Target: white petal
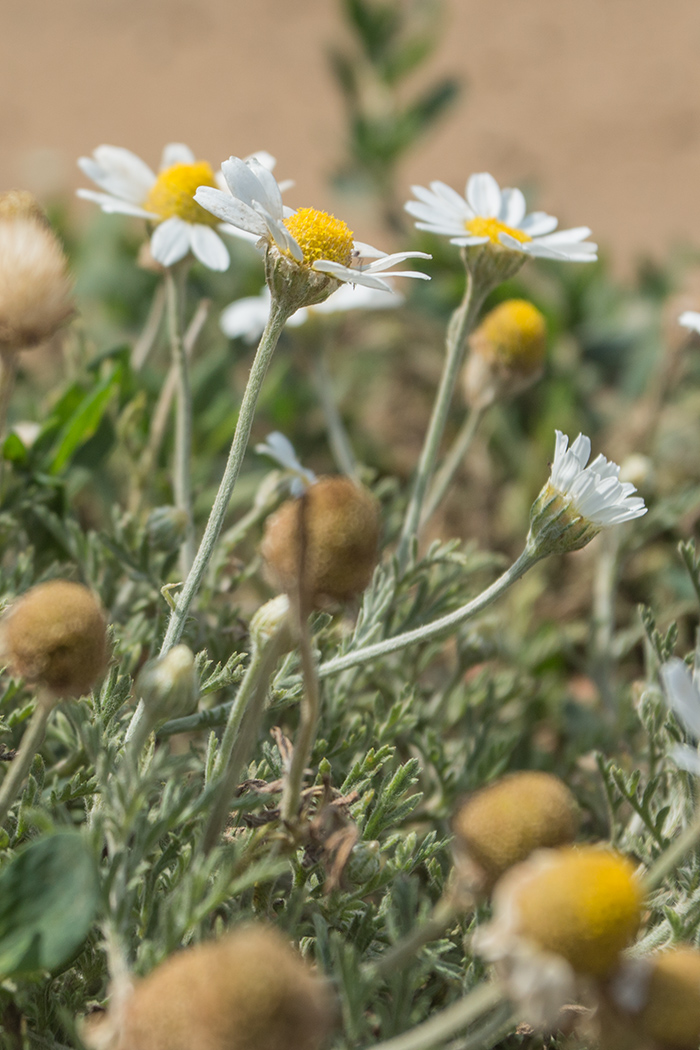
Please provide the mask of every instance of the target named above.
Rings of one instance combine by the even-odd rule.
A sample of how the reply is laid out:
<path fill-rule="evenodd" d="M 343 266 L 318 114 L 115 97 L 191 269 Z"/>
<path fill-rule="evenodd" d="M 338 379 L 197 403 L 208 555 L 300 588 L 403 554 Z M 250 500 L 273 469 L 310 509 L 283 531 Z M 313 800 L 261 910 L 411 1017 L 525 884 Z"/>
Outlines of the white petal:
<path fill-rule="evenodd" d="M 558 224 L 558 219 L 543 212 L 533 212 L 526 216 L 519 224 L 519 228 L 532 237 L 536 237 L 550 233 L 555 230 Z"/>
<path fill-rule="evenodd" d="M 244 158 L 245 161 L 255 160 L 269 171 L 273 171 L 277 162 L 275 157 L 267 151 L 262 150 L 256 151 Z"/>
<path fill-rule="evenodd" d="M 660 670 L 660 675 L 666 696 L 670 706 L 688 732 L 696 739 L 700 740 L 700 695 L 692 680 L 690 672 L 682 660 L 675 658 L 663 664 Z"/>
<path fill-rule="evenodd" d="M 486 218 L 498 216 L 501 208 L 501 192 L 497 182 L 489 173 L 478 173 L 470 176 L 467 185 L 466 197 L 469 204 L 477 215 Z"/>
<path fill-rule="evenodd" d="M 156 180 L 156 176 L 147 164 L 132 152 L 123 148 L 106 145 L 101 145 L 94 150 L 93 158 L 81 158 L 78 162 L 81 169 L 103 189 L 116 196 L 136 204 L 142 203 Z"/>
<path fill-rule="evenodd" d="M 669 750 L 669 756 L 679 768 L 694 775 L 700 776 L 700 756 L 696 750 L 684 745 L 673 745 Z"/>
<path fill-rule="evenodd" d="M 585 239 L 590 235 L 591 231 L 589 227 L 579 227 L 555 232 L 539 238 L 539 243 L 554 246 L 562 246 L 565 244 L 577 244 Z"/>
<path fill-rule="evenodd" d="M 454 212 L 459 216 L 467 216 L 469 212 L 468 204 L 463 197 L 448 185 L 440 181 L 433 181 L 430 185 L 431 189 L 437 198 L 446 206 L 445 211 Z"/>
<path fill-rule="evenodd" d="M 163 151 L 161 159 L 160 170 L 164 170 L 176 164 L 194 164 L 196 159 L 193 153 L 185 144 L 179 143 L 171 143 L 166 145 Z"/>
<path fill-rule="evenodd" d="M 220 317 L 220 326 L 225 335 L 231 338 L 241 338 L 250 343 L 257 341 L 262 333 L 269 317 L 270 307 L 270 294 L 267 285 L 259 296 L 247 297 L 232 303 L 224 309 Z"/>
<path fill-rule="evenodd" d="M 237 228 L 242 229 L 259 237 L 268 234 L 267 225 L 261 216 L 251 207 L 240 200 L 212 187 L 202 186 L 197 189 L 194 195 L 195 201 L 214 215 Z"/>
<path fill-rule="evenodd" d="M 224 271 L 228 269 L 230 262 L 229 252 L 219 236 L 213 228 L 202 224 L 191 224 L 190 233 L 190 243 L 192 251 L 198 260 L 211 270 L 218 271 Z"/>
<path fill-rule="evenodd" d="M 125 214 L 147 219 L 155 219 L 159 218 L 157 215 L 147 212 L 143 208 L 121 199 L 109 195 L 86 189 L 78 189 L 75 194 L 83 199 L 90 200 L 99 204 L 105 213 L 118 213 Z"/>
<path fill-rule="evenodd" d="M 168 267 L 173 265 L 185 256 L 190 249 L 190 225 L 177 217 L 172 217 L 157 226 L 151 238 L 150 246 L 153 257 L 164 266 Z"/>
<path fill-rule="evenodd" d="M 512 227 L 519 228 L 526 212 L 526 204 L 524 196 L 520 190 L 516 188 L 511 188 L 502 190 L 501 199 L 501 207 L 500 218 L 502 222 Z"/>
<path fill-rule="evenodd" d="M 700 313 L 693 311 L 685 311 L 679 316 L 678 321 L 679 324 L 689 329 L 700 333 Z"/>
<path fill-rule="evenodd" d="M 357 285 L 343 284 L 323 302 L 310 308 L 313 313 L 331 313 L 353 309 L 381 309 L 397 307 L 404 302 L 404 297 L 396 292 L 388 293 L 383 290 Z"/>
<path fill-rule="evenodd" d="M 352 284 L 359 284 L 368 287 L 389 292 L 391 288 L 384 280 L 365 271 L 350 268 L 330 260 L 316 260 L 311 267 L 318 272 L 326 273 L 338 280 Z"/>

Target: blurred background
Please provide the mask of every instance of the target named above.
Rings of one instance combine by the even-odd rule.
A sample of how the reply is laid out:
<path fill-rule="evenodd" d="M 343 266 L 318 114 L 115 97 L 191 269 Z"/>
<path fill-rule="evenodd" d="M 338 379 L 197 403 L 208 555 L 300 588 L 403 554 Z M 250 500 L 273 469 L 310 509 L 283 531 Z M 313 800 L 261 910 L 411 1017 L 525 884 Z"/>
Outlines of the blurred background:
<path fill-rule="evenodd" d="M 396 180 L 403 200 L 411 183 L 439 178 L 461 188 L 471 170 L 490 170 L 502 183 L 529 186 L 532 199 L 566 223 L 590 225 L 617 273 L 626 274 L 642 254 L 660 258 L 675 243 L 700 240 L 700 62 L 700 6 L 693 0 L 586 0 L 585 4 L 549 0 L 445 0 L 425 28 L 436 32 L 436 47 L 430 62 L 421 64 L 410 87 L 454 77 L 461 90 L 440 121 L 401 160 Z M 278 156 L 278 174 L 296 180 L 293 202 L 340 209 L 339 184 L 330 182 L 348 152 L 342 93 L 329 65 L 329 51 L 341 49 L 349 34 L 340 4 L 325 0 L 79 0 L 4 0 L 0 49 L 0 189 L 22 184 L 47 201 L 81 184 L 75 158 L 103 142 L 128 147 L 156 166 L 165 141 L 184 141 L 210 162 L 264 148 Z M 366 206 L 344 196 L 344 214 L 367 230 Z"/>

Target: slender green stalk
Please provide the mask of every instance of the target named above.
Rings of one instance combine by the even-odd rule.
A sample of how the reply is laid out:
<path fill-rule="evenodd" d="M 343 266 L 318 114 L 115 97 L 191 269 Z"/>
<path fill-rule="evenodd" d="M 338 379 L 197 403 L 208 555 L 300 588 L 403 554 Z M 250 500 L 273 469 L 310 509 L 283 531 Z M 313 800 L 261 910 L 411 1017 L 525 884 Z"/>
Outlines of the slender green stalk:
<path fill-rule="evenodd" d="M 691 822 L 684 830 L 656 860 L 643 879 L 643 887 L 646 893 L 649 893 L 658 887 L 671 872 L 676 868 L 686 854 L 700 842 L 700 807 L 698 807 Z"/>
<path fill-rule="evenodd" d="M 334 658 L 318 667 L 319 678 L 324 678 L 385 655 L 399 651 L 407 647 L 447 633 L 481 611 L 499 597 L 534 565 L 543 556 L 527 546 L 518 558 L 498 579 L 479 595 L 454 611 L 420 627 Z"/>
<path fill-rule="evenodd" d="M 20 747 L 8 770 L 0 789 L 0 827 L 4 824 L 10 810 L 22 788 L 36 754 L 43 743 L 48 722 L 54 703 L 46 696 L 40 694 L 34 711 L 20 743 Z"/>
<path fill-rule="evenodd" d="M 456 1032 L 466 1027 L 503 1002 L 506 998 L 502 987 L 496 981 L 482 983 L 467 995 L 428 1020 L 408 1031 L 392 1039 L 374 1045 L 373 1050 L 433 1050 L 443 1044 Z"/>
<path fill-rule="evenodd" d="M 132 351 L 131 360 L 134 371 L 140 371 L 145 364 L 151 352 L 159 331 L 165 309 L 166 292 L 164 283 L 162 282 L 157 285 L 143 330 Z"/>
<path fill-rule="evenodd" d="M 6 435 L 6 430 L 8 411 L 15 384 L 17 368 L 17 353 L 7 349 L 0 344 L 0 443 L 4 442 Z M 2 485 L 5 460 L 0 454 L 0 490 Z"/>
<path fill-rule="evenodd" d="M 467 1037 L 458 1039 L 448 1046 L 447 1050 L 490 1050 L 500 1044 L 502 1040 L 516 1028 L 518 1021 L 517 1013 L 512 1009 L 510 1004 L 504 1003 L 502 1009 L 496 1009 L 494 1015 Z"/>
<path fill-rule="evenodd" d="M 184 577 L 189 573 L 195 554 L 195 543 L 191 480 L 192 438 L 192 396 L 189 375 L 189 364 L 182 333 L 182 301 L 186 271 L 178 266 L 176 273 L 172 267 L 166 270 L 167 315 L 172 358 L 176 376 L 177 390 L 173 484 L 175 506 L 185 514 L 187 522 L 183 541 L 180 550 L 180 569 Z"/>
<path fill-rule="evenodd" d="M 225 470 L 195 559 L 171 615 L 166 633 L 160 652 L 161 657 L 180 641 L 190 607 L 199 588 L 213 553 L 229 504 L 247 447 L 258 398 L 269 364 L 281 333 L 291 311 L 273 298 L 270 315 L 258 347 L 241 404 L 238 420 Z M 140 700 L 127 732 L 127 740 L 134 733 L 143 716 L 143 702 Z"/>
<path fill-rule="evenodd" d="M 231 802 L 237 789 L 244 764 L 248 761 L 257 739 L 270 680 L 280 657 L 288 647 L 288 626 L 282 625 L 267 643 L 258 650 L 253 651 L 249 665 L 231 710 L 214 771 L 214 778 L 220 778 L 204 831 L 202 849 L 207 854 L 218 842 L 229 815 Z"/>
<path fill-rule="evenodd" d="M 462 463 L 469 448 L 483 416 L 483 409 L 473 408 L 466 418 L 456 438 L 436 476 L 428 494 L 420 521 L 420 529 L 426 524 L 442 501 L 448 489 L 457 470 Z"/>
<path fill-rule="evenodd" d="M 468 269 L 465 292 L 462 302 L 453 315 L 447 331 L 445 363 L 431 418 L 419 461 L 413 490 L 406 514 L 397 552 L 399 567 L 402 572 L 407 567 L 412 539 L 417 535 L 424 499 L 433 475 L 449 412 L 454 390 L 464 358 L 466 339 L 472 327 L 483 298 L 482 290 L 476 288 L 472 274 Z"/>
<path fill-rule="evenodd" d="M 315 354 L 315 358 L 313 366 L 313 378 L 322 408 L 324 413 L 331 451 L 338 467 L 342 472 L 350 477 L 355 477 L 357 473 L 357 464 L 348 434 L 341 418 L 333 393 L 331 379 L 322 350 L 318 349 Z"/>

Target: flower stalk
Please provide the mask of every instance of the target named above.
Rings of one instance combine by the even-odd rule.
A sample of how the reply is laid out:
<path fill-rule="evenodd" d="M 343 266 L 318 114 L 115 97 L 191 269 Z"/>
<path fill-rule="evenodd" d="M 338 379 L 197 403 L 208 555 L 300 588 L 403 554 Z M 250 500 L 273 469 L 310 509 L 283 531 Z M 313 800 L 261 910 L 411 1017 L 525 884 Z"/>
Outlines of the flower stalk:
<path fill-rule="evenodd" d="M 420 529 L 424 526 L 436 511 L 446 494 L 456 472 L 463 461 L 475 435 L 484 413 L 484 409 L 478 408 L 473 408 L 466 418 L 455 440 L 437 473 L 428 494 L 420 520 Z"/>
<path fill-rule="evenodd" d="M 182 324 L 183 295 L 187 263 L 167 268 L 165 276 L 166 286 L 168 325 L 173 367 L 175 372 L 177 388 L 175 439 L 173 474 L 173 485 L 175 505 L 186 517 L 185 533 L 180 551 L 180 568 L 184 577 L 189 572 L 195 555 L 195 543 L 192 501 L 191 472 L 192 444 L 192 396 L 189 374 L 189 363 L 183 337 Z"/>

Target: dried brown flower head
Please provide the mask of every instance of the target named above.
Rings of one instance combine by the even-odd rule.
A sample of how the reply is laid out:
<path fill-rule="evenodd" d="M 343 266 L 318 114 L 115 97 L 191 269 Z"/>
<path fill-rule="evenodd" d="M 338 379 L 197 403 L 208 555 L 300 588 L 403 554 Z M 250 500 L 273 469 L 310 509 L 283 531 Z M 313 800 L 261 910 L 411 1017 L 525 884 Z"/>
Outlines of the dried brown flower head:
<path fill-rule="evenodd" d="M 470 796 L 457 811 L 453 821 L 458 862 L 461 858 L 469 868 L 477 888 L 488 892 L 507 869 L 524 860 L 536 849 L 560 846 L 574 841 L 579 827 L 579 812 L 576 800 L 564 782 L 554 775 L 536 771 L 525 771 L 507 775 Z"/>
<path fill-rule="evenodd" d="M 367 490 L 346 477 L 322 477 L 308 488 L 304 496 L 286 502 L 267 520 L 262 546 L 262 554 L 277 583 L 290 594 L 298 588 L 302 518 L 306 536 L 305 555 L 306 590 L 313 605 L 320 606 L 327 599 L 341 601 L 349 599 L 362 592 L 368 585 L 377 562 L 380 531 L 380 519 L 377 501 Z"/>
<path fill-rule="evenodd" d="M 56 236 L 48 226 L 34 215 L 20 214 L 14 217 L 0 218 L 0 350 L 13 352 L 33 347 L 49 339 L 72 314 L 74 309 L 72 283 L 68 273 L 67 260 Z"/>
<path fill-rule="evenodd" d="M 608 989 L 611 998 L 612 1016 L 619 1026 L 626 1026 L 635 1036 L 635 1050 L 639 1047 L 667 1048 L 667 1050 L 696 1050 L 700 1044 L 700 951 L 687 945 L 680 945 L 648 957 L 625 960 L 611 981 Z"/>
<path fill-rule="evenodd" d="M 108 651 L 105 617 L 99 601 L 89 589 L 79 584 L 63 580 L 54 580 L 34 587 L 18 599 L 6 613 L 0 625 L 0 643 L 3 653 L 14 674 L 44 686 L 57 698 L 77 697 L 88 693 L 107 667 Z"/>
<path fill-rule="evenodd" d="M 33 219 L 50 229 L 48 220 L 45 213 L 34 196 L 29 191 L 13 189 L 0 194 L 0 221 L 20 218 Z"/>
<path fill-rule="evenodd" d="M 317 978 L 281 934 L 263 925 L 243 927 L 215 943 L 203 944 L 172 956 L 136 985 L 133 994 L 125 1006 L 121 1030 L 117 1032 L 113 1050 L 317 1050 L 332 1025 L 331 999 L 325 983 Z"/>

